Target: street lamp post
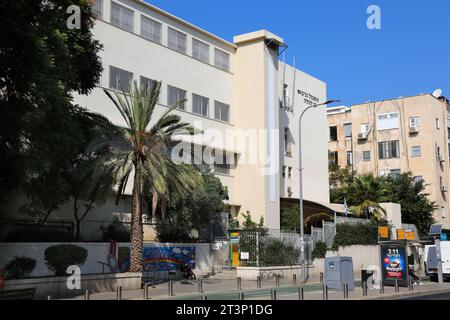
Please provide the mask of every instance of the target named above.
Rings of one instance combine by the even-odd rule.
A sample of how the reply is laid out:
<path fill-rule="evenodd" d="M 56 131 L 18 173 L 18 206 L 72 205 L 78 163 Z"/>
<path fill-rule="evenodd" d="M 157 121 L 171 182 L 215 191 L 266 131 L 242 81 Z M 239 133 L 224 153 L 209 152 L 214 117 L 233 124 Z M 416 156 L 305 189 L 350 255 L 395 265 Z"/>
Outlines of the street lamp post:
<path fill-rule="evenodd" d="M 301 114 L 299 120 L 299 152 L 298 156 L 299 160 L 299 205 L 300 231 L 301 249 L 300 253 L 301 275 L 301 282 L 304 283 L 306 282 L 305 261 L 305 256 L 304 233 L 304 224 L 303 201 L 303 179 L 302 174 L 303 170 L 302 159 L 302 120 L 303 116 L 307 110 L 321 106 L 330 104 L 335 102 L 339 102 L 339 100 L 328 100 L 327 102 L 312 105 L 306 108 Z"/>

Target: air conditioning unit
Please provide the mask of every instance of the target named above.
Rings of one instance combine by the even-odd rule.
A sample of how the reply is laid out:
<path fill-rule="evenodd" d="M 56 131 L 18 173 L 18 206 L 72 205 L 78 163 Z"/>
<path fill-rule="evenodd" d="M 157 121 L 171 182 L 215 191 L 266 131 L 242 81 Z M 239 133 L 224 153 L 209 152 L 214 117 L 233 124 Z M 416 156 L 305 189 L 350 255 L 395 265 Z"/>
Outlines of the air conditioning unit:
<path fill-rule="evenodd" d="M 409 128 L 409 133 L 417 133 L 419 132 L 419 128 L 416 126 L 412 126 L 410 127 Z"/>
<path fill-rule="evenodd" d="M 444 192 L 448 192 L 448 186 L 443 185 L 442 187 L 441 185 L 441 191 Z"/>
<path fill-rule="evenodd" d="M 442 163 L 443 162 L 445 162 L 445 159 L 442 157 L 443 156 L 438 154 L 437 156 L 437 160 Z"/>
<path fill-rule="evenodd" d="M 368 132 L 362 132 L 358 134 L 358 140 L 366 140 L 368 137 Z"/>

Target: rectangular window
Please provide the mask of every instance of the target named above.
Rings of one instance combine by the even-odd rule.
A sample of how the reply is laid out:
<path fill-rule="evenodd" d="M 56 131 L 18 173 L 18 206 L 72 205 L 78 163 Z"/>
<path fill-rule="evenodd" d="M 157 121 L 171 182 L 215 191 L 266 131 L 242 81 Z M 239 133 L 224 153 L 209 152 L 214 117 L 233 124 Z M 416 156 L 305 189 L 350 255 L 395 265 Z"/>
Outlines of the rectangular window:
<path fill-rule="evenodd" d="M 352 125 L 351 123 L 347 123 L 343 125 L 344 129 L 345 137 L 347 138 L 352 137 Z"/>
<path fill-rule="evenodd" d="M 409 120 L 409 124 L 410 128 L 416 128 L 420 127 L 421 123 L 420 121 L 420 117 L 410 117 Z"/>
<path fill-rule="evenodd" d="M 214 53 L 215 51 L 215 66 L 222 70 L 227 71 L 231 70 L 230 69 L 230 55 L 227 53 L 216 48 L 215 47 Z"/>
<path fill-rule="evenodd" d="M 334 163 L 332 164 L 338 165 L 338 152 L 336 151 L 331 151 L 333 152 L 329 152 L 329 162 Z"/>
<path fill-rule="evenodd" d="M 122 69 L 111 66 L 110 67 L 110 77 L 109 88 L 121 91 L 129 92 L 131 88 L 131 84 L 133 79 L 133 73 L 127 71 Z"/>
<path fill-rule="evenodd" d="M 215 119 L 227 122 L 231 121 L 230 120 L 230 106 L 226 104 L 216 101 L 215 102 L 214 109 L 214 113 Z"/>
<path fill-rule="evenodd" d="M 158 81 L 142 76 L 140 76 L 140 86 L 143 87 L 147 90 L 148 90 L 152 91 L 155 86 L 156 86 L 157 82 Z M 160 100 L 160 96 L 158 96 L 158 103 Z"/>
<path fill-rule="evenodd" d="M 378 114 L 377 117 L 377 129 L 380 130 L 397 129 L 399 128 L 398 113 L 394 112 L 392 113 L 388 113 Z"/>
<path fill-rule="evenodd" d="M 337 127 L 335 126 L 331 126 L 333 127 L 329 127 L 329 137 L 330 141 L 337 141 Z"/>
<path fill-rule="evenodd" d="M 414 176 L 413 179 L 414 183 L 418 183 L 422 181 L 423 181 L 423 177 L 421 176 Z"/>
<path fill-rule="evenodd" d="M 436 129 L 438 129 L 439 131 L 440 127 L 440 119 L 438 118 L 436 118 Z"/>
<path fill-rule="evenodd" d="M 147 39 L 157 43 L 161 44 L 162 25 L 161 23 L 149 18 L 142 15 L 141 16 L 141 36 Z"/>
<path fill-rule="evenodd" d="M 282 171 L 282 177 L 285 178 L 286 174 L 286 166 L 283 166 Z"/>
<path fill-rule="evenodd" d="M 177 104 L 178 102 L 178 108 L 182 110 L 185 110 L 185 102 L 179 103 L 181 101 L 186 99 L 186 91 L 172 86 L 168 85 L 168 94 L 167 103 L 169 106 L 173 106 Z"/>
<path fill-rule="evenodd" d="M 412 146 L 412 151 L 411 153 L 412 157 L 420 157 L 421 155 L 421 146 Z"/>
<path fill-rule="evenodd" d="M 133 32 L 134 28 L 134 11 L 125 7 L 114 2 L 112 2 L 111 5 L 111 24 L 128 31 Z"/>
<path fill-rule="evenodd" d="M 393 141 L 378 142 L 379 155 L 379 159 L 383 159 L 398 158 L 400 153 L 399 150 L 399 142 L 400 141 L 397 140 Z"/>
<path fill-rule="evenodd" d="M 363 161 L 370 161 L 371 159 L 371 151 L 363 151 Z"/>
<path fill-rule="evenodd" d="M 293 168 L 292 167 L 288 167 L 288 178 L 291 179 L 292 177 L 292 170 Z"/>
<path fill-rule="evenodd" d="M 231 166 L 231 162 L 230 155 L 222 151 L 215 151 L 214 154 L 215 159 L 214 166 L 214 173 L 229 175 L 230 173 Z"/>
<path fill-rule="evenodd" d="M 353 158 L 352 151 L 347 151 L 347 160 L 346 162 L 347 166 L 352 166 L 353 164 Z"/>
<path fill-rule="evenodd" d="M 210 58 L 209 55 L 209 45 L 196 39 L 192 39 L 192 57 L 200 61 L 207 63 L 209 63 Z"/>
<path fill-rule="evenodd" d="M 193 113 L 199 114 L 204 116 L 207 117 L 208 115 L 209 99 L 205 97 L 195 94 L 193 94 Z"/>
<path fill-rule="evenodd" d="M 94 14 L 96 18 L 101 19 L 103 18 L 103 0 L 95 0 L 93 4 L 91 9 L 93 14 Z"/>
<path fill-rule="evenodd" d="M 368 133 L 370 131 L 370 127 L 369 123 L 363 123 L 365 124 L 361 124 L 360 127 L 360 132 L 363 133 Z"/>
<path fill-rule="evenodd" d="M 187 43 L 187 38 L 186 34 L 183 33 L 169 27 L 168 30 L 168 47 L 181 53 L 186 54 L 187 50 L 186 51 Z"/>

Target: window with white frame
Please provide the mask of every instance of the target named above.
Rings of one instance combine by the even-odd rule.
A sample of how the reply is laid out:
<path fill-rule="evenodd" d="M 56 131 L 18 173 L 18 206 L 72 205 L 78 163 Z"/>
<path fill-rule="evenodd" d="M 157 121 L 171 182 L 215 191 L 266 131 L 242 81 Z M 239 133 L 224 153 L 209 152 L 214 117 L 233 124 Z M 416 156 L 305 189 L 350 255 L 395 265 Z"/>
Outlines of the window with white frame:
<path fill-rule="evenodd" d="M 150 91 L 150 93 L 157 84 L 157 81 L 143 76 L 140 76 L 140 86 L 145 88 L 145 89 Z M 158 95 L 158 102 L 160 97 Z"/>
<path fill-rule="evenodd" d="M 186 91 L 182 89 L 172 86 L 168 85 L 167 88 L 168 89 L 167 94 L 167 103 L 169 106 L 173 106 L 177 104 L 178 104 L 178 108 L 182 110 L 185 110 L 185 102 L 179 102 L 186 99 Z"/>
<path fill-rule="evenodd" d="M 398 129 L 399 128 L 399 124 L 398 113 L 394 112 L 390 112 L 392 113 L 386 113 L 378 114 L 377 117 L 377 129 L 380 130 Z"/>
<path fill-rule="evenodd" d="M 214 116 L 216 120 L 220 120 L 222 121 L 229 122 L 230 120 L 230 106 L 226 104 L 222 103 L 218 101 L 215 101 L 214 108 Z"/>
<path fill-rule="evenodd" d="M 159 22 L 142 15 L 141 16 L 141 36 L 153 42 L 161 44 L 162 35 L 162 24 Z"/>
<path fill-rule="evenodd" d="M 215 55 L 214 57 L 215 61 L 215 66 L 222 70 L 227 71 L 231 70 L 230 69 L 230 55 L 227 53 L 223 51 L 216 48 L 215 49 L 214 51 Z"/>
<path fill-rule="evenodd" d="M 363 151 L 363 161 L 370 161 L 371 159 L 371 151 Z"/>
<path fill-rule="evenodd" d="M 351 151 L 347 151 L 346 153 L 347 157 L 346 162 L 347 166 L 351 167 L 353 164 L 353 152 Z"/>
<path fill-rule="evenodd" d="M 111 2 L 111 24 L 128 31 L 133 32 L 134 28 L 134 11 L 125 7 L 114 2 Z"/>
<path fill-rule="evenodd" d="M 193 94 L 193 110 L 192 108 L 193 113 L 199 114 L 204 116 L 207 117 L 208 115 L 209 99 L 205 97 L 195 94 Z"/>
<path fill-rule="evenodd" d="M 412 128 L 416 128 L 420 127 L 421 124 L 420 117 L 410 117 L 409 120 L 409 127 Z"/>
<path fill-rule="evenodd" d="M 436 123 L 436 129 L 438 129 L 439 131 L 440 127 L 440 119 L 438 118 L 435 119 Z"/>
<path fill-rule="evenodd" d="M 103 18 L 103 0 L 95 0 L 91 8 L 92 13 L 94 14 L 96 18 L 101 19 Z"/>
<path fill-rule="evenodd" d="M 210 52 L 209 47 L 209 45 L 203 42 L 196 39 L 192 39 L 192 57 L 200 61 L 207 63 L 209 63 L 210 59 L 209 52 Z"/>
<path fill-rule="evenodd" d="M 168 47 L 181 53 L 186 54 L 187 52 L 187 35 L 174 29 L 169 27 L 168 30 Z"/>
<path fill-rule="evenodd" d="M 412 146 L 412 148 L 411 153 L 412 157 L 421 157 L 421 146 Z"/>
<path fill-rule="evenodd" d="M 292 177 L 292 172 L 293 168 L 292 167 L 288 167 L 288 178 L 291 179 Z"/>
<path fill-rule="evenodd" d="M 131 88 L 131 84 L 133 79 L 133 73 L 113 66 L 110 66 L 110 77 L 109 88 L 121 91 L 129 92 Z"/>
<path fill-rule="evenodd" d="M 361 124 L 360 127 L 360 132 L 363 133 L 368 133 L 370 130 L 370 124 L 368 123 L 363 123 L 365 124 Z"/>

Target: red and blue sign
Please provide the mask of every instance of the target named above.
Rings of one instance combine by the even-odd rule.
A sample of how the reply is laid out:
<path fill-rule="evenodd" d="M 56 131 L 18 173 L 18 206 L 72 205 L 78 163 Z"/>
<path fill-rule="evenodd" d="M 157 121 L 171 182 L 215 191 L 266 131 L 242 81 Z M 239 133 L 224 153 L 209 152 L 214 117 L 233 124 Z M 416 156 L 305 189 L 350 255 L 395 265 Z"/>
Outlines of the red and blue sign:
<path fill-rule="evenodd" d="M 181 265 L 187 265 L 194 269 L 195 269 L 195 262 L 196 246 L 145 246 L 143 250 L 143 261 L 144 271 L 157 271 L 180 270 Z"/>

